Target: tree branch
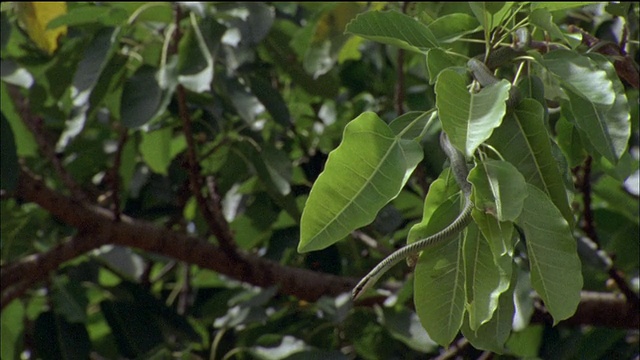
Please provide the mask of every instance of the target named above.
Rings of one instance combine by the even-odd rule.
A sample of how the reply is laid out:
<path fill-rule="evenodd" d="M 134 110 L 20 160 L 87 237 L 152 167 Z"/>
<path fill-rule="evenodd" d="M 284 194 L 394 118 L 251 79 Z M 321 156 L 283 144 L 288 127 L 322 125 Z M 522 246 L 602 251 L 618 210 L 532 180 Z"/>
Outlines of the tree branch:
<path fill-rule="evenodd" d="M 18 297 L 35 283 L 46 279 L 49 273 L 65 262 L 85 252 L 106 244 L 111 244 L 136 248 L 163 255 L 223 274 L 240 281 L 262 287 L 278 286 L 281 294 L 291 295 L 303 300 L 314 301 L 323 296 L 332 296 L 351 291 L 358 279 L 321 273 L 305 269 L 290 267 L 250 254 L 238 253 L 246 267 L 240 270 L 235 261 L 217 247 L 203 239 L 171 231 L 146 221 L 136 220 L 122 214 L 120 222 L 112 222 L 113 216 L 111 211 L 84 203 L 56 192 L 49 188 L 40 180 L 23 170 L 20 175 L 19 184 L 13 195 L 23 200 L 36 203 L 59 220 L 79 230 L 79 235 L 72 240 L 59 246 L 48 252 L 3 267 L 0 273 L 2 289 L 2 309 L 12 299 Z M 621 328 L 637 328 L 640 324 L 640 314 L 619 295 L 608 293 L 582 292 L 582 299 L 574 316 L 561 324 L 570 325 L 588 325 Z M 532 321 L 550 321 L 549 315 L 538 308 Z M 28 285 L 17 276 L 28 270 L 34 272 Z M 371 305 L 377 302 L 366 300 L 355 305 Z"/>

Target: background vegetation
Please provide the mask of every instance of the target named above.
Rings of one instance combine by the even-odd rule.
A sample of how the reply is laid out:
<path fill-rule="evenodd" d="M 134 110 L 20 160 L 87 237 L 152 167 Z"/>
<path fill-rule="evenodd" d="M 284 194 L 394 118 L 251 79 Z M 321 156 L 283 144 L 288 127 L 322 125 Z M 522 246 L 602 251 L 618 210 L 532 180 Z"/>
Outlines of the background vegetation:
<path fill-rule="evenodd" d="M 2 189 L 1 214 L 2 358 L 84 359 L 88 358 L 295 359 L 517 358 L 638 358 L 638 225 L 638 4 L 524 3 L 245 3 L 2 3 L 1 16 L 1 159 Z M 544 110 L 544 132 L 553 152 L 540 167 L 556 165 L 569 200 L 566 209 L 553 209 L 576 219 L 571 231 L 580 252 L 584 283 L 575 314 L 556 325 L 539 297 L 530 297 L 527 251 L 516 247 L 517 310 L 501 344 L 482 341 L 496 336 L 455 336 L 452 346 L 438 346 L 426 333 L 414 309 L 411 269 L 397 265 L 377 293 L 353 304 L 349 294 L 357 280 L 394 249 L 404 245 L 411 226 L 421 221 L 427 189 L 441 175 L 445 158 L 438 145 L 439 125 L 418 129 L 423 157 L 397 196 L 377 214 L 373 223 L 350 232 L 348 237 L 321 250 L 299 255 L 300 221 L 309 192 L 324 167 L 328 154 L 340 144 L 347 123 L 369 111 L 388 123 L 404 114 L 421 114 L 437 107 L 437 77 L 441 73 L 467 80 L 466 59 L 489 53 L 489 48 L 514 48 L 518 27 L 528 27 L 533 41 L 521 61 L 491 66 L 499 77 L 515 82 L 524 98 Z M 583 64 L 590 76 L 573 79 L 553 64 Z"/>

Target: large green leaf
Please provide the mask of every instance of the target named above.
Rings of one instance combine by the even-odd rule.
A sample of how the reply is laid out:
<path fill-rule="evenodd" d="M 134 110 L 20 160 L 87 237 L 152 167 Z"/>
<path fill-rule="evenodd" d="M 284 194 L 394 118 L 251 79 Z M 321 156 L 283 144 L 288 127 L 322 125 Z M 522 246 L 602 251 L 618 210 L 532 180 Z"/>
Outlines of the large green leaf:
<path fill-rule="evenodd" d="M 454 146 L 468 157 L 472 156 L 476 148 L 491 136 L 493 129 L 499 126 L 506 112 L 506 101 L 509 97 L 510 83 L 504 80 L 483 89 L 477 93 L 471 94 L 467 90 L 465 78 L 453 70 L 444 70 L 439 75 L 435 86 L 436 98 L 436 104 L 442 125 Z"/>
<path fill-rule="evenodd" d="M 297 251 L 304 252 L 322 249 L 340 240 L 352 231 L 373 221 L 378 211 L 391 200 L 397 196 L 408 178 L 407 174 L 412 172 L 422 158 L 422 150 L 418 143 L 412 140 L 402 139 L 403 133 L 395 134 L 383 120 L 373 113 L 365 112 L 349 123 L 345 128 L 343 139 L 339 147 L 330 153 L 325 168 L 316 181 L 309 195 L 301 220 L 301 238 Z"/>
<path fill-rule="evenodd" d="M 458 234 L 448 242 L 427 248 L 421 254 L 415 269 L 414 282 L 414 300 L 417 313 L 423 326 L 431 338 L 440 345 L 446 346 L 454 339 L 460 328 L 465 310 L 465 277 L 462 247 L 462 234 Z M 434 212 L 426 229 L 430 233 L 436 233 L 452 222 L 460 212 L 460 202 L 458 196 L 454 196 L 440 205 Z"/>
<path fill-rule="evenodd" d="M 428 27 L 413 18 L 396 11 L 372 11 L 360 14 L 346 26 L 346 32 L 379 42 L 386 44 L 393 45 L 410 51 L 423 52 L 427 50 L 438 46 L 438 41 L 431 32 Z"/>
<path fill-rule="evenodd" d="M 429 225 L 438 207 L 445 202 L 452 196 L 459 192 L 459 188 L 452 173 L 447 167 L 440 175 L 438 179 L 431 184 L 424 202 L 423 215 L 421 222 L 411 227 L 407 239 L 407 243 L 409 244 L 434 234 L 444 228 L 434 229 L 433 225 Z"/>
<path fill-rule="evenodd" d="M 478 30 L 479 26 L 479 22 L 473 17 L 467 14 L 461 13 L 455 13 L 451 14 L 445 15 L 436 19 L 427 26 L 437 40 L 441 43 L 450 43 L 465 35 L 472 33 Z"/>
<path fill-rule="evenodd" d="M 483 324 L 490 320 L 498 306 L 498 298 L 509 286 L 511 276 L 512 260 L 508 254 L 498 258 L 498 262 L 494 262 L 494 257 L 488 243 L 476 225 L 472 224 L 467 227 L 463 247 L 465 275 L 465 284 L 467 311 L 469 315 L 469 324 L 472 330 L 476 330 Z"/>
<path fill-rule="evenodd" d="M 529 196 L 526 198 L 524 210 L 518 221 L 525 234 L 527 251 L 530 262 L 532 286 L 543 300 L 546 307 L 554 319 L 554 324 L 573 315 L 580 300 L 580 293 L 583 283 L 581 271 L 581 265 L 577 252 L 577 246 L 567 222 L 556 207 L 549 199 L 547 194 L 533 185 L 528 185 Z"/>
<path fill-rule="evenodd" d="M 513 296 L 515 284 L 515 277 L 510 281 L 511 286 L 499 296 L 498 302 L 498 306 L 491 320 L 483 324 L 477 330 L 472 330 L 468 318 L 466 318 L 461 328 L 462 333 L 470 342 L 475 348 L 485 350 L 492 351 L 498 353 L 502 353 L 504 349 L 504 345 L 511 331 L 513 318 L 515 309 L 513 300 Z"/>
<path fill-rule="evenodd" d="M 597 65 L 587 57 L 570 50 L 556 50 L 545 55 L 543 59 L 543 65 L 557 77 L 560 81 L 563 88 L 567 88 L 581 96 L 587 101 L 596 105 L 600 105 L 611 106 L 615 100 L 615 95 L 612 82 L 607 75 L 606 71 L 599 69 Z"/>
<path fill-rule="evenodd" d="M 513 2 L 470 2 L 469 5 L 472 11 L 485 30 L 485 34 L 487 34 L 502 22 L 513 5 Z"/>
<path fill-rule="evenodd" d="M 537 101 L 530 99 L 524 99 L 502 125 L 494 131 L 493 135 L 488 142 L 502 154 L 503 158 L 515 166 L 524 177 L 527 182 L 536 186 L 544 191 L 548 195 L 567 221 L 573 224 L 573 215 L 569 206 L 565 188 L 560 171 L 552 154 L 549 136 L 544 124 L 544 111 L 542 107 Z"/>
<path fill-rule="evenodd" d="M 163 94 L 162 90 L 156 78 L 156 72 L 154 68 L 145 65 L 137 70 L 136 73 L 125 82 L 122 94 L 121 109 L 120 117 L 123 124 L 130 128 L 135 128 L 144 125 L 157 115 L 161 110 Z"/>
<path fill-rule="evenodd" d="M 590 58 L 600 69 L 604 70 L 613 87 L 613 104 L 610 106 L 593 102 L 569 89 L 565 89 L 569 97 L 574 121 L 578 128 L 586 133 L 586 138 L 599 153 L 613 163 L 617 162 L 625 151 L 631 132 L 630 110 L 624 87 L 618 78 L 612 63 L 599 54 L 591 54 Z M 601 84 L 593 84 L 598 87 Z"/>
<path fill-rule="evenodd" d="M 476 210 L 472 211 L 472 214 L 474 221 L 481 231 L 483 235 L 487 240 L 494 256 L 494 260 L 497 264 L 499 258 L 506 254 L 513 254 L 514 241 L 513 238 L 513 223 L 509 221 L 498 221 L 493 215 Z"/>
<path fill-rule="evenodd" d="M 513 221 L 520 215 L 522 208 L 524 199 L 527 195 L 526 186 L 526 181 L 520 172 L 509 162 L 489 159 L 478 163 L 470 173 L 468 179 L 473 185 L 473 193 L 474 203 L 477 209 L 492 214 L 500 221 Z"/>

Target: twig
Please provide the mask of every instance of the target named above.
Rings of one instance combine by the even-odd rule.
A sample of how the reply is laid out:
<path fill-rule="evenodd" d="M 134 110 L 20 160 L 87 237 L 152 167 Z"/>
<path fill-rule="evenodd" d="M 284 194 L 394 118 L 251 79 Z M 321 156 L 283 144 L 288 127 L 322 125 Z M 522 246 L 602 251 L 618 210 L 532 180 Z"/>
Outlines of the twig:
<path fill-rule="evenodd" d="M 114 156 L 114 161 L 113 165 L 109 171 L 109 181 L 111 189 L 112 206 L 112 210 L 114 215 L 114 221 L 119 221 L 121 213 L 120 194 L 120 185 L 119 172 L 121 165 L 122 152 L 125 144 L 128 138 L 128 133 L 127 129 L 122 128 L 124 129 L 120 129 L 120 136 L 118 141 L 117 148 L 116 152 Z"/>
<path fill-rule="evenodd" d="M 87 201 L 88 197 L 81 187 L 67 171 L 64 167 L 59 157 L 50 141 L 51 135 L 47 134 L 44 128 L 44 121 L 30 111 L 28 99 L 21 95 L 19 89 L 15 86 L 7 85 L 9 94 L 19 113 L 23 122 L 28 128 L 34 136 L 40 152 L 44 157 L 50 161 L 55 171 L 62 182 L 69 190 L 75 199 L 82 201 Z"/>
<path fill-rule="evenodd" d="M 192 124 L 190 114 L 188 110 L 186 96 L 186 91 L 182 85 L 178 85 L 176 89 L 176 93 L 180 119 L 181 119 L 185 136 L 187 143 L 187 155 L 189 167 L 188 169 L 191 191 L 195 198 L 199 208 L 208 224 L 210 229 L 220 244 L 220 249 L 232 258 L 239 262 L 241 260 L 237 253 L 234 238 L 227 222 L 222 215 L 221 207 L 218 194 L 214 193 L 216 186 L 210 186 L 209 189 L 212 202 L 209 203 L 202 192 L 204 186 L 196 154 L 196 146 L 191 126 Z M 175 5 L 176 20 L 176 29 L 174 33 L 169 53 L 174 55 L 178 50 L 178 45 L 182 35 L 180 29 L 180 21 L 182 18 L 182 13 L 180 5 Z"/>
<path fill-rule="evenodd" d="M 404 69 L 405 51 L 402 49 L 398 49 L 397 56 L 397 76 L 395 90 L 395 108 L 397 116 L 404 114 L 404 109 L 403 105 L 405 98 Z M 402 7 L 402 12 L 406 13 L 410 2 L 404 1 Z"/>
<path fill-rule="evenodd" d="M 597 246 L 601 250 L 601 244 L 599 240 L 592 208 L 591 193 L 591 173 L 592 157 L 588 156 L 581 167 L 581 173 L 578 168 L 573 172 L 576 176 L 576 182 L 582 194 L 583 202 L 583 218 L 579 225 L 584 232 Z M 637 309 L 640 305 L 640 299 L 636 293 L 630 288 L 621 272 L 612 264 L 607 271 L 609 276 L 616 284 L 618 288 L 625 296 L 630 305 Z"/>

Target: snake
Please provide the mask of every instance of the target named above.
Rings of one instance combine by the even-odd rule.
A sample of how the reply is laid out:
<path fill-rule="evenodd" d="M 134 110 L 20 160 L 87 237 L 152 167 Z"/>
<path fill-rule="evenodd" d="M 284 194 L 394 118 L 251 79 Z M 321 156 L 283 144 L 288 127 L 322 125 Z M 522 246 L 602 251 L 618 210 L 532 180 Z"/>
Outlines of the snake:
<path fill-rule="evenodd" d="M 472 220 L 471 214 L 474 206 L 471 200 L 471 184 L 466 180 L 469 172 L 465 158 L 451 143 L 444 130 L 440 137 L 440 145 L 447 156 L 456 181 L 464 196 L 465 202 L 462 210 L 455 220 L 442 230 L 437 233 L 407 245 L 390 254 L 373 268 L 368 274 L 364 276 L 352 290 L 352 300 L 356 300 L 368 289 L 372 287 L 380 278 L 384 274 L 401 260 L 415 255 L 427 248 L 451 239 L 460 233 Z M 499 81 L 485 64 L 477 58 L 471 58 L 467 63 L 468 68 L 478 82 L 483 87 L 491 86 Z M 515 107 L 520 99 L 517 87 L 512 87 L 506 104 L 508 109 Z M 511 56 L 497 54 L 499 62 L 509 61 Z M 527 40 L 527 31 L 517 34 Z"/>
<path fill-rule="evenodd" d="M 352 291 L 352 299 L 355 300 L 363 293 L 374 285 L 382 275 L 399 262 L 408 257 L 416 254 L 428 247 L 441 243 L 454 237 L 460 232 L 470 223 L 472 210 L 474 206 L 470 198 L 471 194 L 471 184 L 466 180 L 469 172 L 466 161 L 463 156 L 450 142 L 445 132 L 442 132 L 440 138 L 441 146 L 449 160 L 456 182 L 463 192 L 465 199 L 465 203 L 462 210 L 455 220 L 442 230 L 437 233 L 412 243 L 397 250 L 384 259 L 366 275 L 362 278 Z"/>

